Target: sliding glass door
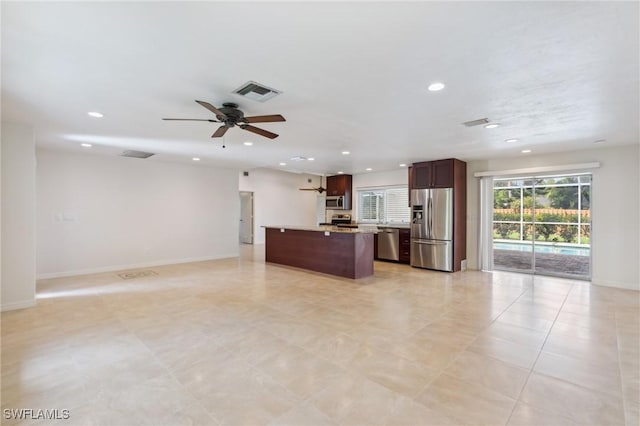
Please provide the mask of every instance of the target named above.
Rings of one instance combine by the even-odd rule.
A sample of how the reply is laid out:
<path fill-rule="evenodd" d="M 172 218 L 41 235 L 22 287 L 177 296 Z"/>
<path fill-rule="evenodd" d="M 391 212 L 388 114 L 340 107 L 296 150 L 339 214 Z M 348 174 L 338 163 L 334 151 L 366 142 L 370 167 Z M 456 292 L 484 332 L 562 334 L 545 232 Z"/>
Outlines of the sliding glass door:
<path fill-rule="evenodd" d="M 582 175 L 533 177 L 498 179 L 494 179 L 493 242 L 493 261 L 495 269 L 589 279 L 591 274 L 590 238 L 591 232 L 590 202 L 591 198 L 591 174 Z"/>

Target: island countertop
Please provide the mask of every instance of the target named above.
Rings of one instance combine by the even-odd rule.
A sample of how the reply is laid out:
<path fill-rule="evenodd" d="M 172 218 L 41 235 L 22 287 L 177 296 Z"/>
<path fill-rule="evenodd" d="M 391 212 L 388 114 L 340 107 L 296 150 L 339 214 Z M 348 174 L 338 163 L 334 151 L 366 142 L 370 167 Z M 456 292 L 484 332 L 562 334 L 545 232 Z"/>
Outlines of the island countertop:
<path fill-rule="evenodd" d="M 354 228 L 340 227 L 332 225 L 308 226 L 300 226 L 278 225 L 270 225 L 268 226 L 262 226 L 263 228 L 268 229 L 273 229 L 296 230 L 302 231 L 323 232 L 347 233 L 351 234 L 362 233 L 379 233 L 378 229 L 374 226 L 368 227 Z"/>
<path fill-rule="evenodd" d="M 374 239 L 377 229 L 362 229 L 340 228 L 332 226 L 264 226 L 266 239 L 265 250 L 265 258 L 266 262 L 281 264 L 354 279 L 366 277 L 372 275 L 374 271 Z"/>

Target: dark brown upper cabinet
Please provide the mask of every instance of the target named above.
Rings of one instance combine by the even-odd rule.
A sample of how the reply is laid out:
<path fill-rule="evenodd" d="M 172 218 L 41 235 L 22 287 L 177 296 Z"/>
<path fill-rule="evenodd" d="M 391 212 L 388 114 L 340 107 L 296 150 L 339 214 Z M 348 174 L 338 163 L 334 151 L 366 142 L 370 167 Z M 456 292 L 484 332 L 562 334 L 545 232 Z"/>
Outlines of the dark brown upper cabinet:
<path fill-rule="evenodd" d="M 352 194 L 352 175 L 342 174 L 343 175 L 327 176 L 326 180 L 327 190 L 327 196 L 345 196 L 345 209 L 348 210 L 351 208 Z"/>
<path fill-rule="evenodd" d="M 453 187 L 454 181 L 454 159 L 446 159 L 444 160 L 439 160 L 426 162 L 414 163 L 410 174 L 411 178 L 411 189 L 417 189 L 440 188 L 449 188 Z"/>

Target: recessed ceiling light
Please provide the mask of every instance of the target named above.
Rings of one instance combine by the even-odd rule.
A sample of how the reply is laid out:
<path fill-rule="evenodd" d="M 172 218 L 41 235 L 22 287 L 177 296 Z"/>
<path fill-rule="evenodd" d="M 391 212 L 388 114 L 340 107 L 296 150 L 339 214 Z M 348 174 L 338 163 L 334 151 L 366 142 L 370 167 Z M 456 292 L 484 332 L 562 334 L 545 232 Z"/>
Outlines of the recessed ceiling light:
<path fill-rule="evenodd" d="M 344 172 L 342 171 L 338 171 L 337 174 L 344 174 Z"/>
<path fill-rule="evenodd" d="M 245 146 L 252 146 L 253 144 L 253 142 L 248 141 L 243 143 Z"/>
<path fill-rule="evenodd" d="M 287 163 L 283 162 L 280 162 L 279 165 L 282 166 L 286 166 Z"/>
<path fill-rule="evenodd" d="M 518 140 L 520 139 L 512 138 L 514 139 L 508 139 L 504 141 L 507 143 L 512 143 L 520 141 Z"/>
<path fill-rule="evenodd" d="M 197 157 L 193 157 L 192 160 L 195 161 L 200 161 L 200 158 Z"/>
<path fill-rule="evenodd" d="M 399 167 L 406 167 L 406 164 L 405 163 L 401 163 L 400 165 L 399 163 Z"/>
<path fill-rule="evenodd" d="M 93 112 L 88 112 L 88 115 L 95 118 L 102 118 L 103 116 L 103 114 L 99 112 L 95 112 L 91 111 Z"/>
<path fill-rule="evenodd" d="M 92 147 L 92 144 L 86 143 L 82 143 L 81 146 L 84 147 L 88 147 L 86 148 Z"/>
<path fill-rule="evenodd" d="M 600 139 L 595 141 L 593 142 L 597 144 L 598 144 L 606 142 L 606 140 L 604 139 Z"/>
<path fill-rule="evenodd" d="M 349 155 L 350 153 L 350 151 L 342 151 L 342 155 Z"/>
<path fill-rule="evenodd" d="M 309 161 L 313 161 L 316 159 L 312 157 L 311 157 L 306 159 Z"/>
<path fill-rule="evenodd" d="M 497 123 L 489 123 L 484 126 L 484 128 L 489 129 L 491 129 L 499 127 L 499 124 Z"/>
<path fill-rule="evenodd" d="M 439 82 L 434 82 L 428 86 L 428 90 L 433 92 L 434 91 L 439 91 L 443 89 L 444 89 L 445 85 L 443 83 Z"/>
<path fill-rule="evenodd" d="M 526 149 L 521 151 L 523 153 L 531 153 L 531 150 L 530 149 Z"/>
<path fill-rule="evenodd" d="M 367 168 L 364 170 L 368 171 L 372 171 L 372 168 Z"/>

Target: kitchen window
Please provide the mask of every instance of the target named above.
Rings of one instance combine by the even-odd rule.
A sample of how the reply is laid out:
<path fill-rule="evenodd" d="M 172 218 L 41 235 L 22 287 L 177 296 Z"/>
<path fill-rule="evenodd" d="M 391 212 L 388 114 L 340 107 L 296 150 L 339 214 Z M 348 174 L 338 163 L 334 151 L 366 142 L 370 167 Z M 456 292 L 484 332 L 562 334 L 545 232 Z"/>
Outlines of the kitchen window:
<path fill-rule="evenodd" d="M 406 186 L 401 187 L 383 188 L 372 188 L 364 190 L 358 190 L 358 222 L 369 223 L 409 223 L 410 213 L 410 209 L 408 206 L 408 190 Z"/>

